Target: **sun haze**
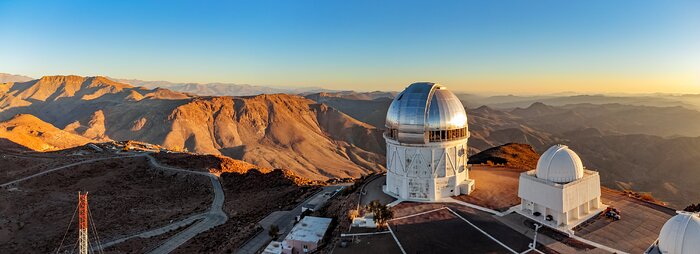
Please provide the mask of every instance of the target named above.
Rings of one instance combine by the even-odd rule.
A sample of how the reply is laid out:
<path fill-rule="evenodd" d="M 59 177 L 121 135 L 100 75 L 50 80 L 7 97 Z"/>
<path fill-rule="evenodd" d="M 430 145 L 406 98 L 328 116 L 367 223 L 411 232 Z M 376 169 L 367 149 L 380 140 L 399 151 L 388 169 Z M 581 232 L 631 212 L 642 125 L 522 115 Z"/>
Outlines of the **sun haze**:
<path fill-rule="evenodd" d="M 205 4 L 195 1 L 0 1 L 0 29 L 4 38 L 0 41 L 0 71 L 37 77 L 58 74 L 94 75 L 179 82 L 224 82 L 273 86 L 315 86 L 332 89 L 375 90 L 401 90 L 410 82 L 426 80 L 441 82 L 455 91 L 509 93 L 600 92 L 649 93 L 653 92 L 700 93 L 700 1 L 583 1 L 577 3 L 553 1 L 442 1 L 438 4 L 422 1 L 337 1 L 209 2 Z"/>

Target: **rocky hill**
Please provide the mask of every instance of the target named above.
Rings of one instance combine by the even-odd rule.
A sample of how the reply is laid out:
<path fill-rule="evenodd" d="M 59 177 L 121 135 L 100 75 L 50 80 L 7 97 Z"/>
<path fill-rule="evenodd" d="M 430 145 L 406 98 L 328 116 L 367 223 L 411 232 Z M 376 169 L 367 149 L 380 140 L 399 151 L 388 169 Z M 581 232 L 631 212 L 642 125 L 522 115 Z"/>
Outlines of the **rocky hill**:
<path fill-rule="evenodd" d="M 204 171 L 219 175 L 223 173 L 245 173 L 253 169 L 266 173 L 272 170 L 269 169 L 261 168 L 249 163 L 242 161 L 233 159 L 229 157 L 217 155 L 199 155 L 187 153 L 165 153 L 161 152 L 153 155 L 160 163 L 174 167 L 185 168 Z"/>
<path fill-rule="evenodd" d="M 24 114 L 20 114 L 6 121 L 0 123 L 0 139 L 5 139 L 11 142 L 36 151 L 50 151 L 59 150 L 82 145 L 91 142 L 90 139 L 64 131 L 53 126 L 32 115 Z"/>
<path fill-rule="evenodd" d="M 304 177 L 321 180 L 336 177 L 354 177 L 383 170 L 383 143 L 380 130 L 356 120 L 342 112 L 299 96 L 282 94 L 247 97 L 201 97 L 160 88 L 150 89 L 119 83 L 103 77 L 52 76 L 26 82 L 0 84 L 0 120 L 10 119 L 18 114 L 30 114 L 64 131 L 93 140 L 137 140 L 161 145 L 169 149 L 228 156 L 266 168 L 287 168 Z"/>
<path fill-rule="evenodd" d="M 479 153 L 469 157 L 469 164 L 483 164 L 499 166 L 503 166 L 515 169 L 521 169 L 525 171 L 535 169 L 540 156 L 531 146 L 526 144 L 509 143 L 507 144 L 487 149 Z"/>

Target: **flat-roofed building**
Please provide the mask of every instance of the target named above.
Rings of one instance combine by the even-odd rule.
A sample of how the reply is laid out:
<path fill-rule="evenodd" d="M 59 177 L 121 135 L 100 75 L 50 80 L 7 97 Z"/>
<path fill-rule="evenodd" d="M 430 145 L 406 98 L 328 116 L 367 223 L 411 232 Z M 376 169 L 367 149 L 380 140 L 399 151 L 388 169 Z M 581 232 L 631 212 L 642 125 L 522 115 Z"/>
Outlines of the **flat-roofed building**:
<path fill-rule="evenodd" d="M 312 252 L 322 243 L 326 232 L 332 220 L 331 218 L 316 217 L 310 216 L 306 216 L 295 225 L 290 232 L 282 242 L 281 245 L 281 251 L 285 254 L 295 254 Z M 278 248 L 270 248 L 275 250 Z"/>
<path fill-rule="evenodd" d="M 580 222 L 588 216 L 601 210 L 602 205 L 601 200 L 600 177 L 598 172 L 585 169 L 578 155 L 565 145 L 555 145 L 550 148 L 540 157 L 536 169 L 521 173 L 519 181 L 518 195 L 521 199 L 521 211 L 551 226 L 572 226 Z"/>

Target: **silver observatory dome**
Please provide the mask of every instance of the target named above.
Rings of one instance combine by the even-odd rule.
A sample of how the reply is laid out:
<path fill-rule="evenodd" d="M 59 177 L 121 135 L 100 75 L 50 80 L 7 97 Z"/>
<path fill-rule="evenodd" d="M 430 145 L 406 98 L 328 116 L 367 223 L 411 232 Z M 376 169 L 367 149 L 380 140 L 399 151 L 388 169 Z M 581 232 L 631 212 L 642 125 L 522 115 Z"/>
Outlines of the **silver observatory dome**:
<path fill-rule="evenodd" d="M 431 142 L 441 142 L 468 138 L 467 116 L 464 107 L 458 98 L 445 87 L 435 83 L 425 82 L 421 82 L 412 84 L 394 98 L 387 113 L 386 120 L 386 138 L 403 143 L 423 144 Z"/>

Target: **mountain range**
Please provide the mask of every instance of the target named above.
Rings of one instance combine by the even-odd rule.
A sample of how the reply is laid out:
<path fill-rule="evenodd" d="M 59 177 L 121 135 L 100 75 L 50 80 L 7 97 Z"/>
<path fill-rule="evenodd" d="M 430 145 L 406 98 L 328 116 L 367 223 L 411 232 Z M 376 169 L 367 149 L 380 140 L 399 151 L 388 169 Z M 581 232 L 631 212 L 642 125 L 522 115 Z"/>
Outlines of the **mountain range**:
<path fill-rule="evenodd" d="M 323 92 L 331 92 L 332 90 L 316 87 L 277 87 L 263 86 L 244 84 L 222 83 L 177 83 L 165 81 L 146 81 L 134 79 L 123 79 L 109 78 L 112 80 L 134 86 L 141 86 L 152 89 L 157 88 L 166 88 L 170 90 L 187 93 L 196 94 L 202 96 L 249 96 L 263 94 L 276 94 L 280 93 L 291 94 L 299 94 Z"/>
<path fill-rule="evenodd" d="M 41 126 L 54 126 L 53 133 L 68 133 L 93 140 L 138 140 L 161 145 L 174 150 L 186 150 L 197 153 L 220 154 L 247 161 L 262 167 L 290 169 L 302 177 L 314 179 L 325 179 L 335 177 L 354 177 L 383 170 L 383 148 L 380 130 L 354 119 L 339 111 L 300 96 L 283 94 L 242 97 L 212 97 L 196 96 L 161 88 L 149 89 L 116 82 L 104 77 L 47 76 L 40 79 L 26 82 L 7 83 L 0 85 L 0 121 L 11 121 L 19 114 L 29 114 L 35 117 L 31 124 Z M 74 143 L 66 142 L 63 146 L 56 144 L 37 145 L 45 147 L 69 147 Z"/>
<path fill-rule="evenodd" d="M 470 134 L 469 142 L 470 154 L 475 154 L 490 148 L 510 143 L 530 144 L 540 154 L 551 146 L 559 143 L 568 145 L 580 155 L 586 167 L 600 172 L 602 184 L 611 188 L 628 189 L 640 192 L 650 192 L 673 207 L 681 208 L 700 199 L 700 147 L 700 112 L 680 106 L 662 107 L 614 103 L 598 104 L 587 103 L 556 106 L 535 102 L 525 108 L 499 109 L 488 106 L 482 106 L 467 109 Z M 385 114 L 392 100 L 381 98 L 368 101 L 329 96 L 317 99 L 351 116 L 379 128 L 383 127 Z"/>
<path fill-rule="evenodd" d="M 47 76 L 40 79 L 0 84 L 0 140 L 15 143 L 35 150 L 46 151 L 70 147 L 90 142 L 114 140 L 137 140 L 160 145 L 170 149 L 227 156 L 254 164 L 260 167 L 289 169 L 301 177 L 318 180 L 331 178 L 354 177 L 384 170 L 384 142 L 382 134 L 386 112 L 394 94 L 389 92 L 320 92 L 301 95 L 289 94 L 267 94 L 251 96 L 205 96 L 162 88 L 137 87 L 103 77 Z M 580 155 L 586 167 L 599 171 L 604 186 L 650 193 L 674 207 L 683 207 L 700 199 L 700 140 L 700 112 L 687 105 L 659 106 L 603 102 L 572 103 L 558 106 L 536 101 L 524 107 L 467 106 L 470 135 L 470 154 L 508 143 L 528 144 L 540 153 L 556 143 L 567 144 Z M 677 95 L 685 101 L 691 101 L 698 96 Z M 493 103 L 502 106 L 503 100 Z"/>

